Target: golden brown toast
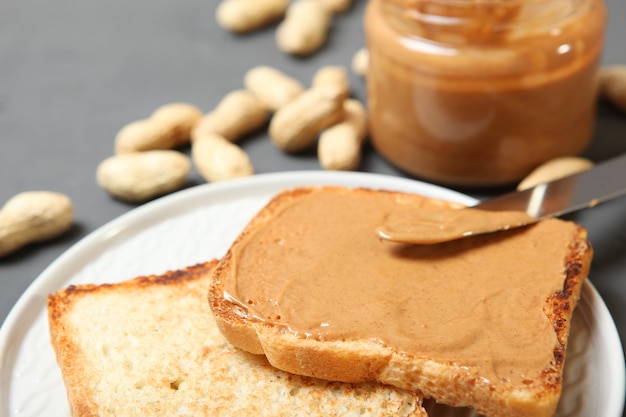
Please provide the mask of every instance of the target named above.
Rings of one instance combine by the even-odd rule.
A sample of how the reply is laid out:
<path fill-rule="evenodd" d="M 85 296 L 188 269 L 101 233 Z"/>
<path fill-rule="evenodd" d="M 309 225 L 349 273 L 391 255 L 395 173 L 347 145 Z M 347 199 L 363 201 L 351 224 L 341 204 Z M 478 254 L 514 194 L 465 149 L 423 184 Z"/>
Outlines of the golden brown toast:
<path fill-rule="evenodd" d="M 394 415 L 427 417 L 419 398 L 412 393 L 376 383 L 352 384 L 332 382 L 289 374 L 270 366 L 264 357 L 241 351 L 226 342 L 216 327 L 206 299 L 210 275 L 215 261 L 160 275 L 141 277 L 117 284 L 71 286 L 48 297 L 48 308 L 51 339 L 66 388 L 72 416 L 311 416 Z"/>
<path fill-rule="evenodd" d="M 376 226 L 394 211 L 430 207 L 458 209 L 459 205 L 416 195 L 387 191 L 333 187 L 304 187 L 279 193 L 250 221 L 218 265 L 212 277 L 209 300 L 221 332 L 233 345 L 253 353 L 264 353 L 272 365 L 291 373 L 353 383 L 374 380 L 406 389 L 451 406 L 471 407 L 488 417 L 552 417 L 560 396 L 570 320 L 591 262 L 592 251 L 584 229 L 574 223 L 553 219 L 520 229 L 424 247 L 383 242 L 374 235 Z"/>

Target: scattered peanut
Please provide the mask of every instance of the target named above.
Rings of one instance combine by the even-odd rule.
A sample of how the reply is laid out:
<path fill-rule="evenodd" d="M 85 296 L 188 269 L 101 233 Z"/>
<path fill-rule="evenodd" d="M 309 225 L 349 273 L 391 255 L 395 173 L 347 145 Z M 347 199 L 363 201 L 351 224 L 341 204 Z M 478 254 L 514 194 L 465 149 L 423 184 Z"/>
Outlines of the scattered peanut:
<path fill-rule="evenodd" d="M 352 0 L 322 0 L 324 4 L 328 9 L 334 13 L 341 13 L 347 11 L 350 7 L 352 3 Z"/>
<path fill-rule="evenodd" d="M 249 70 L 244 77 L 244 84 L 248 90 L 266 105 L 271 111 L 275 111 L 301 94 L 304 90 L 303 85 L 297 80 L 286 75 L 280 71 L 271 67 L 265 66 L 258 66 Z"/>
<path fill-rule="evenodd" d="M 277 21 L 283 17 L 288 6 L 290 0 L 265 0 L 261 1 L 255 0 L 224 0 L 218 7 L 216 11 L 216 20 L 224 29 L 239 33 L 244 33 L 260 29 L 268 26 Z"/>
<path fill-rule="evenodd" d="M 236 90 L 226 95 L 220 102 L 215 109 L 203 117 L 193 130 L 191 134 L 192 140 L 196 140 L 199 137 L 209 134 L 217 134 L 233 142 L 237 141 L 242 137 L 259 129 L 266 124 L 269 112 L 264 104 L 250 92 L 245 90 Z"/>
<path fill-rule="evenodd" d="M 367 74 L 369 67 L 369 52 L 367 48 L 363 47 L 356 52 L 353 57 L 351 63 L 351 68 L 354 73 L 360 76 L 365 77 Z"/>
<path fill-rule="evenodd" d="M 312 87 L 325 87 L 323 86 L 333 87 L 341 91 L 344 99 L 348 97 L 350 93 L 350 83 L 347 71 L 343 66 L 324 66 L 317 70 L 312 81 Z"/>
<path fill-rule="evenodd" d="M 547 182 L 561 178 L 587 170 L 593 167 L 593 162 L 585 158 L 584 157 L 559 157 L 546 162 L 538 167 L 534 170 L 518 184 L 517 189 L 519 191 L 533 187 L 539 184 Z"/>
<path fill-rule="evenodd" d="M 344 101 L 345 116 L 344 120 L 324 130 L 320 135 L 318 145 L 318 158 L 322 167 L 329 170 L 352 170 L 357 168 L 361 159 L 361 151 L 363 142 L 366 136 L 367 128 L 367 122 L 366 111 L 364 107 L 358 100 L 352 99 L 348 99 Z"/>
<path fill-rule="evenodd" d="M 213 182 L 251 175 L 255 172 L 246 153 L 239 146 L 218 135 L 213 134 L 200 137 L 192 142 L 192 158 L 198 171 L 206 181 Z"/>
<path fill-rule="evenodd" d="M 614 65 L 601 68 L 599 74 L 600 90 L 600 94 L 614 104 L 623 111 L 626 112 L 626 65 Z"/>
<path fill-rule="evenodd" d="M 7 201 L 0 211 L 0 257 L 7 255 L 31 243 L 40 242 L 54 238 L 69 230 L 73 221 L 73 206 L 71 200 L 66 195 L 58 193 L 45 191 L 30 191 L 18 194 Z"/>
<path fill-rule="evenodd" d="M 269 135 L 275 145 L 286 152 L 294 153 L 302 151 L 313 144 L 322 130 L 340 121 L 344 117 L 343 104 L 344 98 L 340 89 L 326 87 L 319 87 L 307 90 L 291 102 L 279 109 L 275 114 L 270 122 L 269 129 Z"/>
<path fill-rule="evenodd" d="M 288 8 L 284 19 L 278 27 L 276 33 L 276 41 L 280 50 L 287 53 L 295 55 L 304 56 L 309 55 L 318 50 L 325 42 L 329 31 L 332 18 L 332 14 L 320 0 L 297 0 L 288 7 Z"/>
<path fill-rule="evenodd" d="M 188 157 L 182 153 L 171 150 L 154 150 L 145 152 L 125 154 L 113 156 L 103 161 L 97 169 L 97 181 L 100 186 L 114 196 L 130 202 L 143 202 L 154 197 L 178 190 L 185 184 L 191 168 L 191 164 Z"/>
<path fill-rule="evenodd" d="M 188 143 L 191 131 L 202 116 L 202 112 L 195 106 L 184 103 L 173 103 L 158 108 L 149 118 L 131 123 L 122 128 L 116 136 L 115 151 L 119 154 L 159 149 L 170 149 L 182 146 Z"/>

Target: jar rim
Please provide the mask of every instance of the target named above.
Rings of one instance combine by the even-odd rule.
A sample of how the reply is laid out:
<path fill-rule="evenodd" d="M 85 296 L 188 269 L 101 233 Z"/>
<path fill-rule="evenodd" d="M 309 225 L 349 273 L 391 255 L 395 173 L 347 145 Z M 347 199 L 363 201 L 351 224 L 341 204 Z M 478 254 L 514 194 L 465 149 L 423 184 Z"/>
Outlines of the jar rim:
<path fill-rule="evenodd" d="M 530 23 L 536 28 L 550 28 L 559 22 L 568 20 L 586 11 L 593 6 L 595 0 L 379 0 L 381 5 L 394 10 L 394 14 L 401 15 L 406 22 L 415 22 L 436 27 L 458 27 L 470 21 L 483 22 L 484 26 L 480 32 L 505 32 Z"/>
<path fill-rule="evenodd" d="M 383 0 L 384 2 L 393 4 L 410 10 L 413 7 L 423 4 L 431 3 L 439 5 L 462 6 L 506 6 L 523 5 L 552 4 L 562 2 L 565 0 Z M 580 0 L 568 0 L 573 2 L 577 2 Z"/>

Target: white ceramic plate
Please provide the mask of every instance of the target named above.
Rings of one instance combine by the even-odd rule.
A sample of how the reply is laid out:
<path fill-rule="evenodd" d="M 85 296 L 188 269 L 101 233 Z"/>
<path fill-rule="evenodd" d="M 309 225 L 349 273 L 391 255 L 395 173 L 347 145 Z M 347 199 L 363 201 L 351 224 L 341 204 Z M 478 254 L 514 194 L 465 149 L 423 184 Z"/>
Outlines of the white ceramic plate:
<path fill-rule="evenodd" d="M 253 215 L 278 191 L 298 185 L 332 184 L 407 191 L 457 201 L 471 205 L 476 201 L 461 194 L 425 183 L 394 177 L 372 174 L 316 172 L 293 172 L 259 175 L 239 180 L 195 187 L 157 200 L 131 211 L 97 230 L 82 240 L 51 264 L 31 285 L 12 310 L 0 332 L 0 416 L 69 416 L 64 386 L 49 343 L 46 313 L 46 298 L 48 294 L 72 284 L 116 282 L 142 275 L 160 273 L 222 256 L 232 241 Z M 624 400 L 624 359 L 617 331 L 605 305 L 591 284 L 587 282 L 573 322 L 570 347 L 567 359 L 565 385 L 558 417 L 620 417 Z M 472 415 L 470 411 L 435 406 L 430 413 L 432 417 L 456 417 Z"/>

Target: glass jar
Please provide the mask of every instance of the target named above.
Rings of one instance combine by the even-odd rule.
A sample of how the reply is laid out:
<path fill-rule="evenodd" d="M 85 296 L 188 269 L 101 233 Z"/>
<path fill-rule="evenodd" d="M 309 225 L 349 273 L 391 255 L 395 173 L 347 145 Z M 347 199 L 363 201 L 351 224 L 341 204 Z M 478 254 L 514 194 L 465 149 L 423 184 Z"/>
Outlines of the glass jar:
<path fill-rule="evenodd" d="M 382 156 L 407 173 L 427 180 L 454 186 L 489 186 L 510 184 L 520 180 L 539 164 L 555 157 L 582 153 L 588 146 L 593 134 L 597 93 L 597 68 L 601 54 L 606 23 L 606 9 L 603 0 L 370 0 L 365 14 L 365 31 L 370 60 L 367 82 L 370 130 L 373 145 Z"/>

